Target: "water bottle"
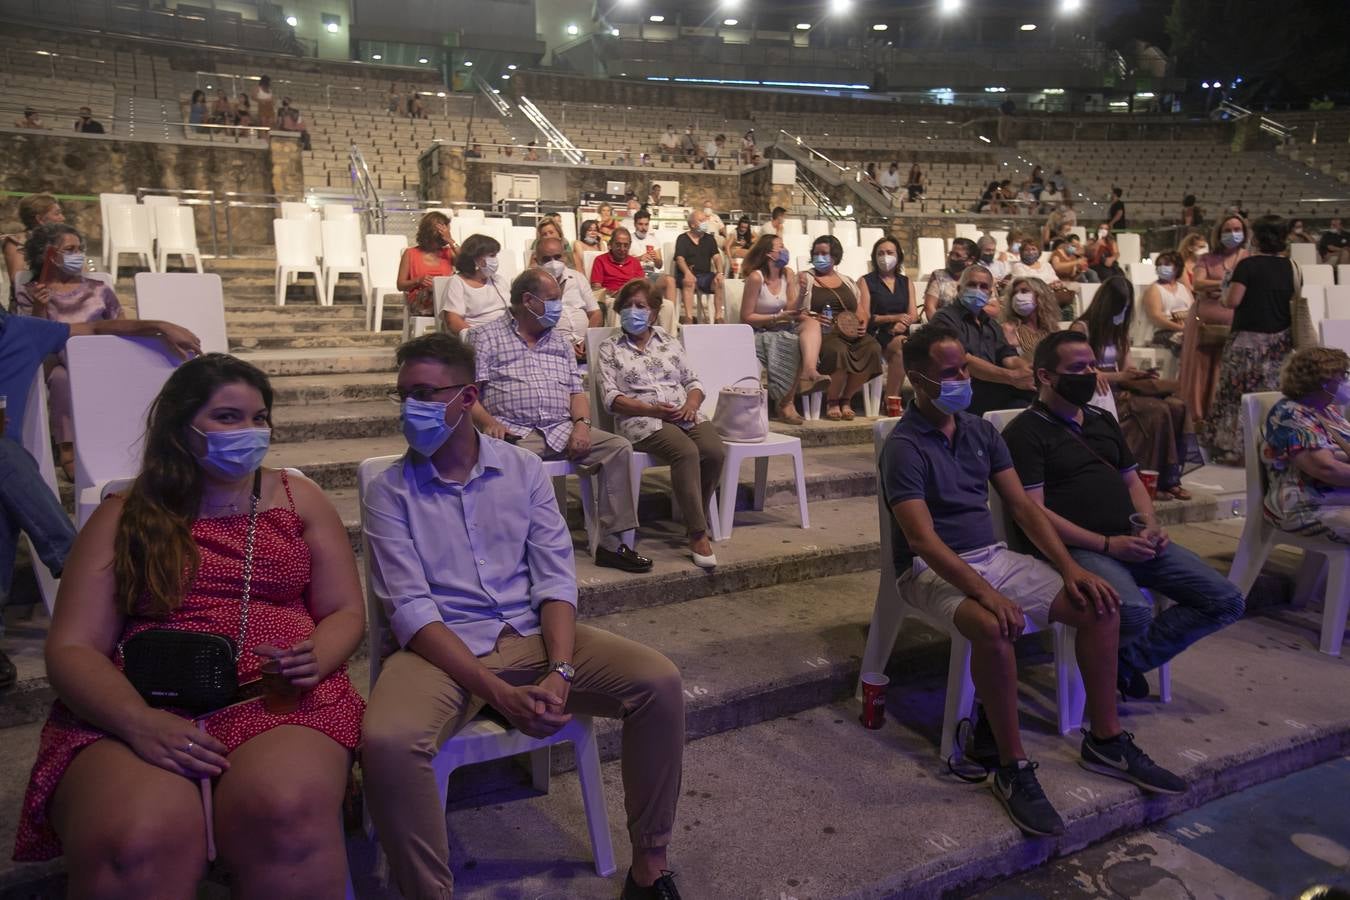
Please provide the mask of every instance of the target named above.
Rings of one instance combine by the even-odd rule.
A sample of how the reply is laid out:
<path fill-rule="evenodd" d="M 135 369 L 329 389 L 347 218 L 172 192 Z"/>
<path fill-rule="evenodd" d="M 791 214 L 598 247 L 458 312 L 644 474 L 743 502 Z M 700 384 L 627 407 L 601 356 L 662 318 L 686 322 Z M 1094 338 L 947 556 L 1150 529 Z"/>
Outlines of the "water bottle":
<path fill-rule="evenodd" d="M 821 330 L 823 334 L 829 333 L 832 329 L 832 325 L 834 316 L 834 312 L 832 304 L 827 304 L 821 316 Z"/>

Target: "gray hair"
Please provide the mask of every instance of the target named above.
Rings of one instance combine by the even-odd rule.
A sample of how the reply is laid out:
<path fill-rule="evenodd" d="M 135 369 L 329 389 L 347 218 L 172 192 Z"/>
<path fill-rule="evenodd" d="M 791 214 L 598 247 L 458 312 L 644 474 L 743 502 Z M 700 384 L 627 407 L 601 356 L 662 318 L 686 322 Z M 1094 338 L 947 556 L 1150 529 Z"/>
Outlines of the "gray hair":
<path fill-rule="evenodd" d="M 523 305 L 525 294 L 531 294 L 537 296 L 546 280 L 557 282 L 547 271 L 539 267 L 532 267 L 524 271 L 511 282 L 510 303 L 514 306 Z"/>

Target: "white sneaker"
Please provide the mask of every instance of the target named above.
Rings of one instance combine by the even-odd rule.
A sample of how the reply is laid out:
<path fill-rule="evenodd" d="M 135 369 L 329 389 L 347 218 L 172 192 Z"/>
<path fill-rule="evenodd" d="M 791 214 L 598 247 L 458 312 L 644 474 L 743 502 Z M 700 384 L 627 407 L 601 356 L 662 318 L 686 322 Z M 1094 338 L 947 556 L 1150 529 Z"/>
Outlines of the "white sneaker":
<path fill-rule="evenodd" d="M 691 554 L 694 564 L 698 567 L 707 570 L 715 568 L 717 564 L 717 560 L 714 554 L 703 555 L 691 550 Z"/>

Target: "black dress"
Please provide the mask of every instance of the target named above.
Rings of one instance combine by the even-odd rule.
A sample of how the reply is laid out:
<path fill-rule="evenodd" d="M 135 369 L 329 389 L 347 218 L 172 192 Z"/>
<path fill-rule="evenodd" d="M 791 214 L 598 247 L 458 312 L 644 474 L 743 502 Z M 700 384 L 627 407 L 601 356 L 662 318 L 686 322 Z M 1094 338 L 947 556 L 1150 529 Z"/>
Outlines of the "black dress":
<path fill-rule="evenodd" d="M 869 292 L 870 303 L 869 320 L 866 331 L 874 337 L 883 350 L 888 346 L 895 335 L 895 323 L 876 324 L 875 317 L 879 315 L 896 315 L 909 313 L 909 281 L 907 276 L 898 273 L 894 275 L 895 285 L 894 291 L 888 288 L 879 272 L 873 271 L 863 276 Z"/>

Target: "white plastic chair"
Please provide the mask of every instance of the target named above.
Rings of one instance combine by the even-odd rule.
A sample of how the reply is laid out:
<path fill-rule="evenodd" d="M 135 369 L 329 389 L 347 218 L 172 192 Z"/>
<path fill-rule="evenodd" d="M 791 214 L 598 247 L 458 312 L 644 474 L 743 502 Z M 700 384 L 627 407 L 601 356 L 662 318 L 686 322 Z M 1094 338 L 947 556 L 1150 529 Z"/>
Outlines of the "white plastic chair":
<path fill-rule="evenodd" d="M 60 497 L 52 451 L 44 367 L 39 364 L 30 385 L 21 429 L 22 445 L 34 459 L 42 479 L 60 502 Z M 50 618 L 59 586 L 59 580 L 42 563 L 28 535 L 23 533 L 29 545 L 29 554 L 41 596 Z"/>
<path fill-rule="evenodd" d="M 1314 554 L 1326 557 L 1327 579 L 1320 643 L 1321 652 L 1333 656 L 1340 656 L 1350 604 L 1350 547 L 1321 537 L 1306 537 L 1278 529 L 1263 514 L 1267 482 L 1265 468 L 1261 463 L 1262 433 L 1269 411 L 1283 396 L 1278 392 L 1243 394 L 1242 425 L 1246 457 L 1247 515 L 1228 578 L 1244 596 L 1249 593 L 1275 544 L 1298 546 L 1306 555 Z"/>
<path fill-rule="evenodd" d="M 867 226 L 858 229 L 858 243 L 869 256 L 872 247 L 876 242 L 885 236 L 885 230 L 879 227 Z"/>
<path fill-rule="evenodd" d="M 457 217 L 465 220 L 474 222 L 481 221 L 487 216 L 484 210 L 476 208 L 462 208 L 457 213 L 449 209 L 441 209 L 446 215 L 453 219 Z"/>
<path fill-rule="evenodd" d="M 1343 285 L 1350 285 L 1350 264 L 1340 264 L 1336 266 L 1336 279 L 1338 284 Z"/>
<path fill-rule="evenodd" d="M 816 238 L 829 233 L 829 221 L 822 218 L 807 218 L 805 221 L 805 233 L 808 238 L 812 240 Z"/>
<path fill-rule="evenodd" d="M 347 216 L 355 215 L 355 207 L 349 204 L 333 204 L 329 203 L 320 207 L 321 216 L 325 221 L 332 220 L 339 220 Z"/>
<path fill-rule="evenodd" d="M 67 365 L 71 386 L 75 452 L 76 525 L 82 526 L 97 507 L 103 484 L 114 479 L 133 477 L 139 471 L 148 409 L 179 362 L 158 339 L 105 336 L 76 336 L 66 342 Z"/>
<path fill-rule="evenodd" d="M 1327 285 L 1325 289 L 1324 313 L 1326 319 L 1350 319 L 1350 285 Z"/>
<path fill-rule="evenodd" d="M 618 327 L 593 327 L 587 329 L 586 337 L 589 374 L 588 380 L 591 417 L 600 429 L 615 434 L 613 414 L 604 406 L 598 365 L 600 344 L 619 331 Z M 640 495 L 642 474 L 649 468 L 663 467 L 668 465 L 648 453 L 633 450 L 631 468 L 632 494 L 636 502 Z M 717 496 L 715 491 L 707 511 L 707 519 L 712 540 L 719 541 L 720 527 Z M 672 492 L 672 513 L 677 520 L 681 518 Z M 628 546 L 636 546 L 635 534 Z"/>
<path fill-rule="evenodd" d="M 1334 267 L 1330 265 L 1318 264 L 1304 265 L 1300 262 L 1300 269 L 1302 273 L 1304 285 L 1319 285 L 1326 286 L 1335 284 L 1334 274 Z M 1295 244 L 1294 247 L 1307 245 Z"/>
<path fill-rule="evenodd" d="M 172 273 L 137 273 L 134 281 L 138 314 L 140 318 L 167 321 L 189 329 L 200 339 L 203 352 L 228 353 L 228 346 L 222 284 L 220 276 L 216 274 Z"/>
<path fill-rule="evenodd" d="M 971 715 L 975 699 L 974 686 L 970 673 L 971 644 L 950 621 L 934 617 L 904 601 L 897 588 L 891 541 L 891 511 L 886 505 L 879 467 L 877 492 L 880 529 L 881 572 L 877 595 L 862 662 L 861 673 L 884 671 L 905 618 L 916 618 L 938 631 L 948 634 L 951 642 L 943 726 L 938 750 L 941 758 L 947 759 L 954 751 L 957 726 L 961 720 Z M 1075 654 L 1075 630 L 1057 623 L 1050 625 L 1054 633 L 1058 727 L 1062 735 L 1081 727 L 1085 697 Z M 879 465 L 882 449 L 899 418 L 882 418 L 873 425 L 874 453 Z M 1044 629 L 1046 624 L 1027 617 L 1024 635 Z M 994 516 L 995 532 L 1002 531 L 1000 517 Z M 856 696 L 861 697 L 861 684 L 859 680 Z"/>
<path fill-rule="evenodd" d="M 1315 244 L 1311 243 L 1296 242 L 1289 244 L 1290 258 L 1302 267 L 1318 265 L 1319 261 Z"/>
<path fill-rule="evenodd" d="M 957 238 L 963 238 L 978 242 L 982 234 L 979 228 L 973 224 L 969 223 L 956 223 L 954 227 L 954 236 Z"/>
<path fill-rule="evenodd" d="M 109 245 L 109 270 L 115 274 L 118 270 L 121 256 L 130 254 L 143 261 L 148 270 L 156 271 L 152 234 L 150 228 L 150 208 L 135 203 L 117 203 L 109 206 L 110 231 L 105 232 L 105 243 Z"/>
<path fill-rule="evenodd" d="M 353 214 L 347 217 L 324 220 L 321 225 L 323 268 L 323 280 L 325 287 L 324 305 L 333 306 L 336 286 L 343 275 L 355 275 L 359 278 L 363 298 L 370 296 L 365 264 L 362 257 L 359 218 Z"/>
<path fill-rule="evenodd" d="M 785 217 L 780 236 L 784 238 L 786 244 L 787 237 L 806 237 L 805 233 L 803 220 L 797 217 Z"/>
<path fill-rule="evenodd" d="M 705 392 L 702 410 L 710 419 L 713 415 L 721 389 L 745 378 L 752 378 L 759 384 L 760 374 L 752 327 L 742 324 L 687 325 L 682 328 L 681 335 L 690 367 L 697 374 Z M 747 458 L 755 461 L 755 483 L 752 509 L 763 510 L 767 490 L 768 458 L 785 454 L 793 458 L 800 520 L 803 530 L 810 527 L 801 439 L 770 431 L 763 443 L 744 443 L 725 441 L 727 455 L 719 492 L 720 533 L 717 540 L 729 540 L 732 531 L 740 466 Z"/>
<path fill-rule="evenodd" d="M 102 241 L 101 246 L 101 255 L 104 268 L 111 267 L 112 262 L 110 237 L 112 230 L 111 208 L 115 205 L 122 204 L 137 204 L 137 199 L 134 194 L 114 193 L 99 193 Z"/>
<path fill-rule="evenodd" d="M 534 739 L 480 715 L 445 741 L 432 761 L 441 807 L 447 805 L 449 776 L 459 767 L 529 753 L 534 787 L 547 792 L 551 773 L 550 748 L 555 744 L 571 742 L 573 746 L 596 871 L 599 876 L 607 877 L 617 870 L 610 833 L 597 743 L 592 717 L 575 714 L 568 724 L 548 738 Z M 384 471 L 401 460 L 401 455 L 365 459 L 358 468 L 358 487 L 362 524 L 362 554 L 364 561 L 367 599 L 370 690 L 374 689 L 386 653 L 390 646 L 390 629 L 381 599 L 376 595 L 370 575 L 370 551 L 364 525 L 364 499 L 369 484 Z M 372 825 L 368 837 L 375 837 Z"/>
<path fill-rule="evenodd" d="M 1334 319 L 1325 319 L 1320 322 L 1320 336 L 1322 346 L 1337 348 L 1350 352 L 1350 317 Z"/>
<path fill-rule="evenodd" d="M 859 242 L 859 229 L 855 220 L 836 220 L 832 227 L 832 233 L 846 249 L 857 246 Z"/>
<path fill-rule="evenodd" d="M 918 270 L 921 276 L 925 277 L 935 271 L 946 268 L 946 249 L 942 239 L 934 237 L 918 237 Z"/>
<path fill-rule="evenodd" d="M 310 215 L 315 214 L 315 209 L 307 202 L 284 201 L 280 203 L 281 211 L 281 217 L 287 219 L 307 219 Z"/>
<path fill-rule="evenodd" d="M 202 260 L 197 240 L 194 215 L 191 207 L 176 205 L 152 205 L 155 224 L 157 269 L 162 273 L 168 270 L 168 256 L 178 255 L 185 267 L 190 256 L 198 274 L 203 272 Z"/>
<path fill-rule="evenodd" d="M 276 304 L 284 307 L 286 300 L 286 288 L 291 279 L 298 274 L 311 274 L 315 280 L 316 302 L 323 306 L 325 301 L 324 279 L 308 234 L 312 226 L 306 219 L 274 219 L 274 229 L 277 259 L 276 276 Z"/>
<path fill-rule="evenodd" d="M 367 297 L 368 327 L 377 333 L 382 330 L 385 295 L 397 293 L 397 276 L 403 253 L 407 247 L 406 237 L 399 235 L 367 234 L 365 238 L 367 276 L 370 287 Z"/>
<path fill-rule="evenodd" d="M 1119 262 L 1126 265 L 1133 263 L 1138 263 L 1143 260 L 1140 235 L 1136 233 L 1123 232 L 1115 235 L 1119 256 Z"/>

